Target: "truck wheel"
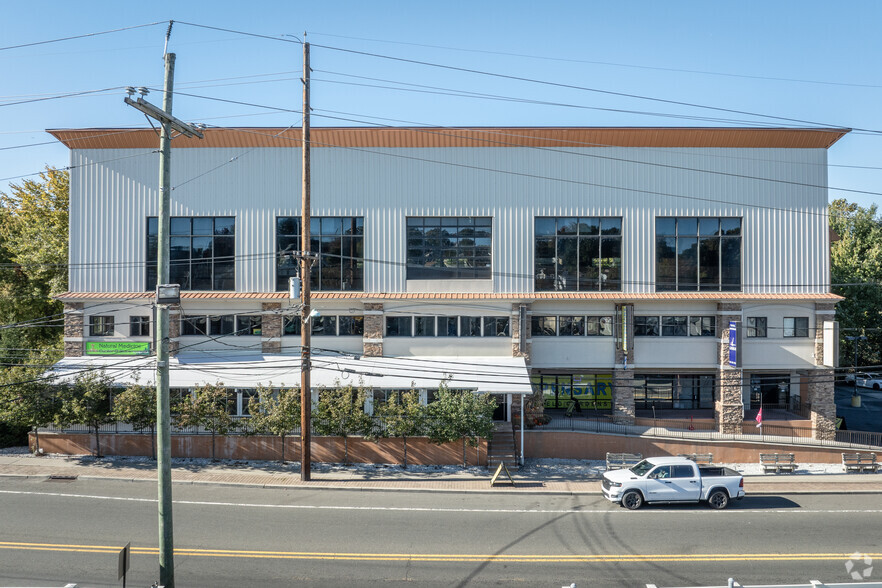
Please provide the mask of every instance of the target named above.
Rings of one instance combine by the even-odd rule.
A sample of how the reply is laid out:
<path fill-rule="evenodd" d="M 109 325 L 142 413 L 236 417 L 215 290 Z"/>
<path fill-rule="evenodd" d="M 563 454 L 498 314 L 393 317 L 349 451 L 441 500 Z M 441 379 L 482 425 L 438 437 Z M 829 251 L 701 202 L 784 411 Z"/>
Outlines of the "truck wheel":
<path fill-rule="evenodd" d="M 622 496 L 621 505 L 630 510 L 635 510 L 640 508 L 643 503 L 643 498 L 639 491 L 632 490 L 627 492 Z"/>
<path fill-rule="evenodd" d="M 711 508 L 719 510 L 724 509 L 728 506 L 729 501 L 729 497 L 726 491 L 718 489 L 713 491 L 708 498 L 708 503 Z"/>

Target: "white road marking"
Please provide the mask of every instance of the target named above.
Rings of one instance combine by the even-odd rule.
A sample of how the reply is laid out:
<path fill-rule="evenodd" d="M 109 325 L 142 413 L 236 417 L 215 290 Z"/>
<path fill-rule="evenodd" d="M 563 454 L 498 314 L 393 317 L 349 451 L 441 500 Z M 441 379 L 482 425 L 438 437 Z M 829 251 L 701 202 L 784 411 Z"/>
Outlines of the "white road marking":
<path fill-rule="evenodd" d="M 181 505 L 253 508 L 263 508 L 307 510 L 374 511 L 425 512 L 454 513 L 524 514 L 628 514 L 632 511 L 616 508 L 610 510 L 584 509 L 485 509 L 421 507 L 344 506 L 338 505 L 268 504 L 206 501 L 174 500 L 174 504 Z M 658 514 L 674 514 L 678 516 L 693 514 L 707 515 L 712 512 L 716 515 L 749 513 L 776 514 L 882 514 L 882 509 L 805 509 L 801 508 L 779 509 L 733 509 L 721 511 L 714 511 L 704 508 L 691 510 L 653 510 Z M 158 499 L 64 493 L 0 490 L 0 494 L 31 496 L 46 496 L 64 498 L 151 503 L 156 503 Z"/>

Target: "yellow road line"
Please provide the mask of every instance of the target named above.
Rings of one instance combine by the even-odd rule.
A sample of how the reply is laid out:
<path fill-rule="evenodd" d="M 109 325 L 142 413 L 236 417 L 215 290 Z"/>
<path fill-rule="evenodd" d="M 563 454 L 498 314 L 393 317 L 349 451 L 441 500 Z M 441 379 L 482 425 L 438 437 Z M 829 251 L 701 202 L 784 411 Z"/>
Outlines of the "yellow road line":
<path fill-rule="evenodd" d="M 258 559 L 284 559 L 393 562 L 399 561 L 416 562 L 493 562 L 516 563 L 569 563 L 708 562 L 793 561 L 840 561 L 849 559 L 854 554 L 848 553 L 760 553 L 706 554 L 617 554 L 600 555 L 580 554 L 559 555 L 513 554 L 443 554 L 357 553 L 269 551 L 179 548 L 174 551 L 176 556 L 231 558 Z M 121 546 L 34 543 L 16 542 L 0 542 L 0 549 L 11 550 L 95 553 L 118 553 Z M 150 547 L 132 547 L 134 554 L 157 555 L 159 549 Z M 882 558 L 882 553 L 868 553 L 864 555 L 874 558 Z"/>

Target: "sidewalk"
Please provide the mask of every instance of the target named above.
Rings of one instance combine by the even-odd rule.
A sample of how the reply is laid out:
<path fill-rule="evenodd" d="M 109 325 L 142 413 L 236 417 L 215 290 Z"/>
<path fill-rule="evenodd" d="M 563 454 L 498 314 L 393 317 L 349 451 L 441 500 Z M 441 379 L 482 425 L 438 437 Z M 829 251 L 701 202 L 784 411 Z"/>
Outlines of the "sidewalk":
<path fill-rule="evenodd" d="M 435 470 L 424 468 L 405 470 L 398 467 L 347 467 L 331 464 L 313 464 L 311 482 L 300 481 L 299 463 L 291 463 L 284 466 L 276 462 L 210 462 L 206 460 L 177 460 L 173 462 L 173 484 L 205 484 L 242 485 L 270 488 L 309 488 L 451 492 L 600 494 L 598 471 L 576 474 L 571 469 L 557 473 L 554 468 L 527 468 L 512 474 L 515 484 L 513 488 L 503 473 L 495 486 L 489 487 L 493 472 L 480 468 L 442 468 Z M 156 463 L 150 460 L 80 457 L 39 457 L 24 455 L 0 455 L 0 477 L 11 477 L 47 479 L 51 476 L 132 481 L 156 481 Z M 746 475 L 744 484 L 747 495 L 780 494 L 863 493 L 882 493 L 882 474 L 796 474 Z"/>

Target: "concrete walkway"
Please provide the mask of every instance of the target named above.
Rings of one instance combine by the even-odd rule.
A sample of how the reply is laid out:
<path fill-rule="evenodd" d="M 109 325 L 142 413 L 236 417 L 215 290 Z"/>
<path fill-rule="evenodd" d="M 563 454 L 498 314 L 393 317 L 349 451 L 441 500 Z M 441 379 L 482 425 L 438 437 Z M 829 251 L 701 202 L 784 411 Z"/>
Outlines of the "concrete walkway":
<path fill-rule="evenodd" d="M 209 463 L 204 460 L 175 460 L 173 464 L 173 482 L 179 484 L 207 484 L 244 485 L 271 488 L 307 488 L 450 492 L 600 494 L 599 476 L 531 472 L 529 468 L 512 474 L 515 484 L 511 485 L 503 472 L 496 486 L 490 487 L 491 471 L 475 468 L 460 470 L 448 468 L 436 471 L 407 471 L 396 467 L 350 468 L 314 463 L 311 482 L 300 481 L 299 463 L 283 465 L 273 462 L 227 462 Z M 90 457 L 38 457 L 25 455 L 0 455 L 0 477 L 11 477 L 47 479 L 51 476 L 132 481 L 156 481 L 156 462 L 107 458 L 97 459 Z M 882 474 L 797 474 L 746 475 L 744 484 L 747 495 L 780 494 L 859 493 L 882 493 Z"/>

